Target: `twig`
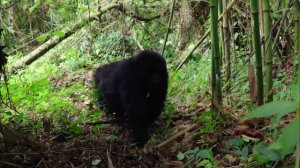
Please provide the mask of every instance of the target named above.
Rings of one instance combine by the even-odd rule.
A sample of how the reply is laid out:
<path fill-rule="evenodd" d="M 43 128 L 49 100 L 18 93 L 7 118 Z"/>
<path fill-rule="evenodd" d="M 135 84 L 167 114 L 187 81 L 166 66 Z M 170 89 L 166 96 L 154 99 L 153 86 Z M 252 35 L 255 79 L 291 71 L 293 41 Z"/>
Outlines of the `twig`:
<path fill-rule="evenodd" d="M 36 41 L 35 39 L 34 39 L 30 41 L 25 43 L 18 47 L 9 52 L 8 51 L 8 55 L 10 55 L 14 53 L 16 51 L 25 47 L 27 47 L 27 45 Z"/>
<path fill-rule="evenodd" d="M 230 150 L 224 149 L 218 149 L 219 152 L 225 154 L 230 154 L 235 156 L 239 156 L 240 154 L 238 152 Z"/>
<path fill-rule="evenodd" d="M 133 33 L 133 38 L 137 45 L 140 49 L 140 50 L 144 50 L 144 48 L 140 43 L 136 37 L 136 35 L 137 34 Z"/>
<path fill-rule="evenodd" d="M 162 50 L 161 54 L 162 52 L 162 56 L 164 56 L 164 53 L 166 45 L 168 38 L 168 36 L 171 30 L 172 20 L 175 7 L 175 4 L 176 0 L 173 0 L 172 6 L 171 8 L 171 12 L 169 18 L 167 31 L 165 37 L 163 46 Z"/>
<path fill-rule="evenodd" d="M 126 121 L 127 120 L 113 119 L 109 119 L 111 120 L 106 120 L 102 121 L 104 120 L 94 122 L 90 122 L 90 121 L 83 123 L 83 125 L 89 125 L 93 126 L 98 125 L 105 124 L 120 123 L 125 123 Z"/>
<path fill-rule="evenodd" d="M 114 168 L 112 161 L 109 154 L 108 150 L 107 149 L 107 154 L 108 164 L 108 168 Z"/>
<path fill-rule="evenodd" d="M 15 167 L 22 168 L 22 166 L 12 163 L 11 163 L 4 161 L 0 160 L 0 163 L 10 166 Z"/>
<path fill-rule="evenodd" d="M 20 0 L 16 0 L 16 1 L 9 5 L 10 6 L 4 7 L 0 7 L 1 10 L 9 9 L 10 8 L 17 4 Z"/>
<path fill-rule="evenodd" d="M 196 124 L 194 124 L 185 129 L 179 132 L 173 136 L 164 141 L 156 146 L 158 148 L 160 148 L 168 144 L 184 134 L 189 131 L 195 128 L 196 126 Z"/>
<path fill-rule="evenodd" d="M 39 167 L 39 165 L 43 162 L 45 158 L 43 157 L 35 167 Z"/>
<path fill-rule="evenodd" d="M 93 122 L 89 121 L 86 122 L 81 125 L 89 125 L 93 126 L 97 125 L 106 124 L 123 123 L 124 123 L 128 120 L 124 119 L 124 120 L 117 119 L 112 119 L 108 120 L 101 120 Z M 171 120 L 175 121 L 178 120 L 182 120 L 180 119 L 186 120 L 196 115 L 194 115 L 186 114 L 188 115 L 178 114 L 180 115 L 175 115 L 171 117 Z M 197 110 L 197 112 L 202 111 L 205 109 L 207 109 L 205 108 L 207 107 L 203 108 L 199 110 Z M 167 117 L 162 117 L 162 120 L 167 119 L 169 118 Z"/>

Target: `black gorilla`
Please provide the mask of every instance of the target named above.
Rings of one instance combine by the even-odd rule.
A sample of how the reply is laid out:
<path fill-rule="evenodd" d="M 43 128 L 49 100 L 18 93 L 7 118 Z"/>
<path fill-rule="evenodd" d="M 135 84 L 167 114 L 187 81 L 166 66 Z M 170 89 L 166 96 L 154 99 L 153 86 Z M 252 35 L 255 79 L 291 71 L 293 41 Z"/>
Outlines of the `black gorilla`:
<path fill-rule="evenodd" d="M 6 59 L 7 55 L 6 52 L 5 54 L 3 50 L 5 47 L 6 46 L 2 46 L 0 43 L 0 71 L 1 73 L 4 69 L 4 66 L 7 62 L 7 57 Z M 3 29 L 0 29 L 0 38 L 3 30 Z"/>
<path fill-rule="evenodd" d="M 132 130 L 132 132 L 134 139 L 138 146 L 144 145 L 149 139 L 149 127 L 159 115 L 162 112 L 167 93 L 168 81 L 168 76 L 165 59 L 161 55 L 156 52 L 148 50 L 144 50 L 137 55 L 128 59 L 123 60 L 102 66 L 97 69 L 94 75 L 95 82 L 98 90 L 100 90 L 102 98 L 106 105 L 109 114 L 115 114 L 116 120 L 125 121 L 127 129 Z"/>

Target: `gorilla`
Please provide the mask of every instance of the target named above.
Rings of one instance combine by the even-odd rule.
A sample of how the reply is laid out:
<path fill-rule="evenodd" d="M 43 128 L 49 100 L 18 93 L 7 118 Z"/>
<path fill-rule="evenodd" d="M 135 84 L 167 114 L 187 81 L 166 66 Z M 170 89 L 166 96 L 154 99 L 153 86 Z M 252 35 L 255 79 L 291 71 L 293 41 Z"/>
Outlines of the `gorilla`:
<path fill-rule="evenodd" d="M 117 121 L 123 121 L 127 129 L 129 129 L 132 133 L 134 141 L 138 147 L 142 146 L 149 140 L 149 129 L 161 112 L 162 112 L 167 93 L 168 83 L 168 74 L 165 60 L 159 53 L 149 50 L 145 50 L 134 56 L 131 58 L 107 64 L 98 68 L 94 74 L 94 78 L 97 89 L 101 92 L 101 98 L 106 105 L 107 113 L 114 115 Z"/>
<path fill-rule="evenodd" d="M 3 48 L 4 50 L 5 46 L 2 46 L 0 43 L 0 72 L 3 72 L 4 68 L 4 66 L 7 62 L 7 56 L 8 56 L 5 52 L 4 54 Z M 0 37 L 1 37 L 3 29 L 0 29 Z"/>

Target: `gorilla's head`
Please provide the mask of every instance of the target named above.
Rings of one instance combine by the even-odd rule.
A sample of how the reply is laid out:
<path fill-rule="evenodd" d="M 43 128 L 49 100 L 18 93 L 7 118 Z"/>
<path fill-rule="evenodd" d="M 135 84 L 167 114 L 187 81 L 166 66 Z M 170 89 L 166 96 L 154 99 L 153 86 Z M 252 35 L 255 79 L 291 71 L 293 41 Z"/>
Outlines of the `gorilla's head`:
<path fill-rule="evenodd" d="M 161 84 L 168 83 L 165 81 L 168 77 L 166 63 L 165 59 L 158 53 L 153 51 L 148 50 L 144 50 L 136 56 L 135 55 L 134 62 L 135 69 L 137 77 L 137 78 L 142 85 L 148 90 L 154 90 L 161 87 Z"/>

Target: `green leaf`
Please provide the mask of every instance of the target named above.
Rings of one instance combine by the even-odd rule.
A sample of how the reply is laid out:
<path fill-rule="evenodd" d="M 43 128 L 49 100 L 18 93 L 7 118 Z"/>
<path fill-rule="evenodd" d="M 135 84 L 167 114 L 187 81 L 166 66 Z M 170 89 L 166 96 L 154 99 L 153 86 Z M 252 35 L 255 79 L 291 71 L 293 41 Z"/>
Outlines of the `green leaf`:
<path fill-rule="evenodd" d="M 236 147 L 240 147 L 244 145 L 244 141 L 241 139 L 230 139 L 229 141 L 232 145 Z"/>
<path fill-rule="evenodd" d="M 179 152 L 177 155 L 177 159 L 179 160 L 183 160 L 185 156 L 184 155 L 182 152 Z"/>
<path fill-rule="evenodd" d="M 261 106 L 252 111 L 245 116 L 245 118 L 249 118 L 247 119 L 253 118 L 257 118 L 266 117 L 274 115 L 282 115 L 282 116 L 292 111 L 294 111 L 297 109 L 298 105 L 298 103 L 297 102 L 279 101 L 275 101 Z"/>
<path fill-rule="evenodd" d="M 291 93 L 294 100 L 298 102 L 300 102 L 300 72 L 298 72 L 297 76 L 294 83 L 291 88 L 292 93 Z"/>
<path fill-rule="evenodd" d="M 254 147 L 254 151 L 256 151 L 263 155 L 264 156 L 268 159 L 274 161 L 280 160 L 280 154 L 275 150 L 268 149 L 267 145 L 263 142 L 264 143 L 261 143 L 257 145 Z"/>
<path fill-rule="evenodd" d="M 249 150 L 248 146 L 246 146 L 242 149 L 241 154 L 242 157 L 247 157 L 249 154 Z"/>
<path fill-rule="evenodd" d="M 42 122 L 38 122 L 35 124 L 35 128 L 38 129 L 39 129 L 43 127 L 43 123 Z"/>
<path fill-rule="evenodd" d="M 13 115 L 12 114 L 12 113 L 8 111 L 3 113 L 6 115 L 9 116 Z"/>
<path fill-rule="evenodd" d="M 98 164 L 102 161 L 98 159 L 95 160 L 92 160 L 92 165 L 95 166 L 100 165 Z"/>
<path fill-rule="evenodd" d="M 39 1 L 41 0 L 36 0 L 33 6 L 29 8 L 29 13 L 31 13 L 36 9 L 39 7 L 40 7 L 41 2 Z"/>
<path fill-rule="evenodd" d="M 52 33 L 53 36 L 64 37 L 65 35 L 65 33 L 60 31 L 56 31 Z"/>
<path fill-rule="evenodd" d="M 68 129 L 75 134 L 79 135 L 80 133 L 81 135 L 84 131 L 83 132 L 83 128 L 80 127 L 75 124 L 71 124 Z"/>
<path fill-rule="evenodd" d="M 36 38 L 37 41 L 41 43 L 42 42 L 43 42 L 48 38 L 49 34 L 43 34 L 39 36 Z"/>
<path fill-rule="evenodd" d="M 197 122 L 200 123 L 205 123 L 210 122 L 213 115 L 214 114 L 210 111 L 208 111 L 203 113 L 197 118 Z"/>
<path fill-rule="evenodd" d="M 270 145 L 269 149 L 276 150 L 280 153 L 282 158 L 288 154 L 294 152 L 297 142 L 299 142 L 300 138 L 300 119 L 296 119 L 290 123 L 284 128 L 283 128 L 281 137 L 275 142 L 274 143 Z"/>
<path fill-rule="evenodd" d="M 199 147 L 197 147 L 191 150 L 186 151 L 185 153 L 186 155 L 195 154 L 199 151 Z"/>
<path fill-rule="evenodd" d="M 210 159 L 211 157 L 211 151 L 209 150 L 204 149 L 206 150 L 202 150 L 198 152 L 196 156 L 201 158 L 205 158 Z"/>
<path fill-rule="evenodd" d="M 212 167 L 212 165 L 210 161 L 210 160 L 205 159 L 205 160 L 200 161 L 197 165 L 197 167 L 201 167 L 210 168 Z"/>

